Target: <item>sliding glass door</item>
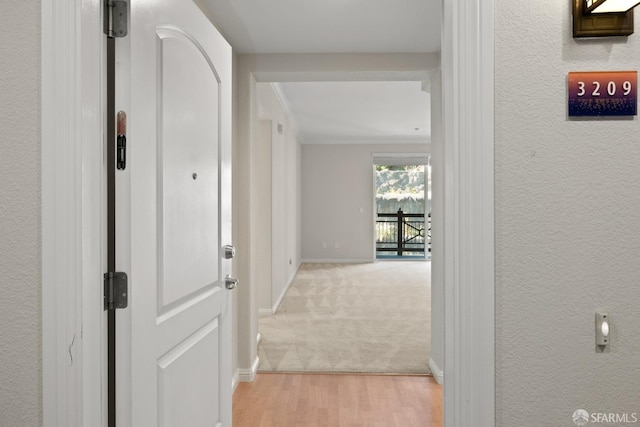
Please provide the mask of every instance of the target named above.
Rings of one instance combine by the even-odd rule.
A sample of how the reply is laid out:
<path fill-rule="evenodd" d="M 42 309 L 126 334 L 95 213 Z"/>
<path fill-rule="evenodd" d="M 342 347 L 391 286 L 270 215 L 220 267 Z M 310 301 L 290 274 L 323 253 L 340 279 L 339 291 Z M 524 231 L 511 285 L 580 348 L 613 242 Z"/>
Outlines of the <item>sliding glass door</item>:
<path fill-rule="evenodd" d="M 430 156 L 422 154 L 418 156 L 386 157 L 374 158 L 375 194 L 376 218 L 375 243 L 376 259 L 430 259 L 430 227 L 431 207 Z"/>

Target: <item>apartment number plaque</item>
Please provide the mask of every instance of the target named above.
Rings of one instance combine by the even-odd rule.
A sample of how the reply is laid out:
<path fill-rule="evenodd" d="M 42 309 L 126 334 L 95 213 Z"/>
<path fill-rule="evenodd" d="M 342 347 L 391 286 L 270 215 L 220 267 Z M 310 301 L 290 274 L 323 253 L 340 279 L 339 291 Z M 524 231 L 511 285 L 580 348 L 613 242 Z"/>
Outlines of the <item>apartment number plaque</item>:
<path fill-rule="evenodd" d="M 633 116 L 637 116 L 637 71 L 610 71 L 606 72 L 569 72 L 568 77 L 568 115 L 572 117 Z"/>

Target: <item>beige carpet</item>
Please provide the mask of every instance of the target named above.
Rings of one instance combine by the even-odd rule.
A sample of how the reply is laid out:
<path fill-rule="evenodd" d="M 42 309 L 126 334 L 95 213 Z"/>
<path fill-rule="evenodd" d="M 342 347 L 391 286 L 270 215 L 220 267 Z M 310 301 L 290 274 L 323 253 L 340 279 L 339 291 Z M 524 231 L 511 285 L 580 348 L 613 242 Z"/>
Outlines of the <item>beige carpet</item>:
<path fill-rule="evenodd" d="M 428 365 L 430 350 L 430 262 L 406 261 L 387 261 L 367 264 L 302 264 L 275 316 L 260 318 L 259 327 L 262 339 L 258 349 L 260 361 L 259 372 L 352 372 L 429 374 Z"/>

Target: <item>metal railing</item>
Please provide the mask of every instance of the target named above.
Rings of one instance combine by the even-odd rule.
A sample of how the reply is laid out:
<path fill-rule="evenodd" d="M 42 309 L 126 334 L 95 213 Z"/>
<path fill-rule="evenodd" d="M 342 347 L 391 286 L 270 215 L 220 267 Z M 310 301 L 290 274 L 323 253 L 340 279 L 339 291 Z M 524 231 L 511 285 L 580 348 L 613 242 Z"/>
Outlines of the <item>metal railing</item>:
<path fill-rule="evenodd" d="M 378 213 L 376 223 L 376 251 L 378 255 L 395 253 L 396 256 L 412 256 L 424 254 L 425 250 L 430 251 L 430 215 L 425 228 L 425 215 L 420 213 L 404 213 L 401 209 L 394 213 Z"/>

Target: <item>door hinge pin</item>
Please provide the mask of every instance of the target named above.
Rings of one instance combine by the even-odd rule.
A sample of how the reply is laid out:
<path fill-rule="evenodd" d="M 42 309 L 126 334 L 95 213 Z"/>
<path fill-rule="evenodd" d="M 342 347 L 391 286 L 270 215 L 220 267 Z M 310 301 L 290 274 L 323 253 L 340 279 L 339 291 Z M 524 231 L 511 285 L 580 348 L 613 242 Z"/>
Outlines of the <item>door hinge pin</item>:
<path fill-rule="evenodd" d="M 127 35 L 128 29 L 128 5 L 126 0 L 104 0 L 104 32 L 109 38 L 124 37 Z"/>
<path fill-rule="evenodd" d="M 107 3 L 107 29 L 106 33 L 108 37 L 112 38 L 114 37 L 113 32 L 113 15 L 114 3 L 112 0 L 108 0 Z"/>

